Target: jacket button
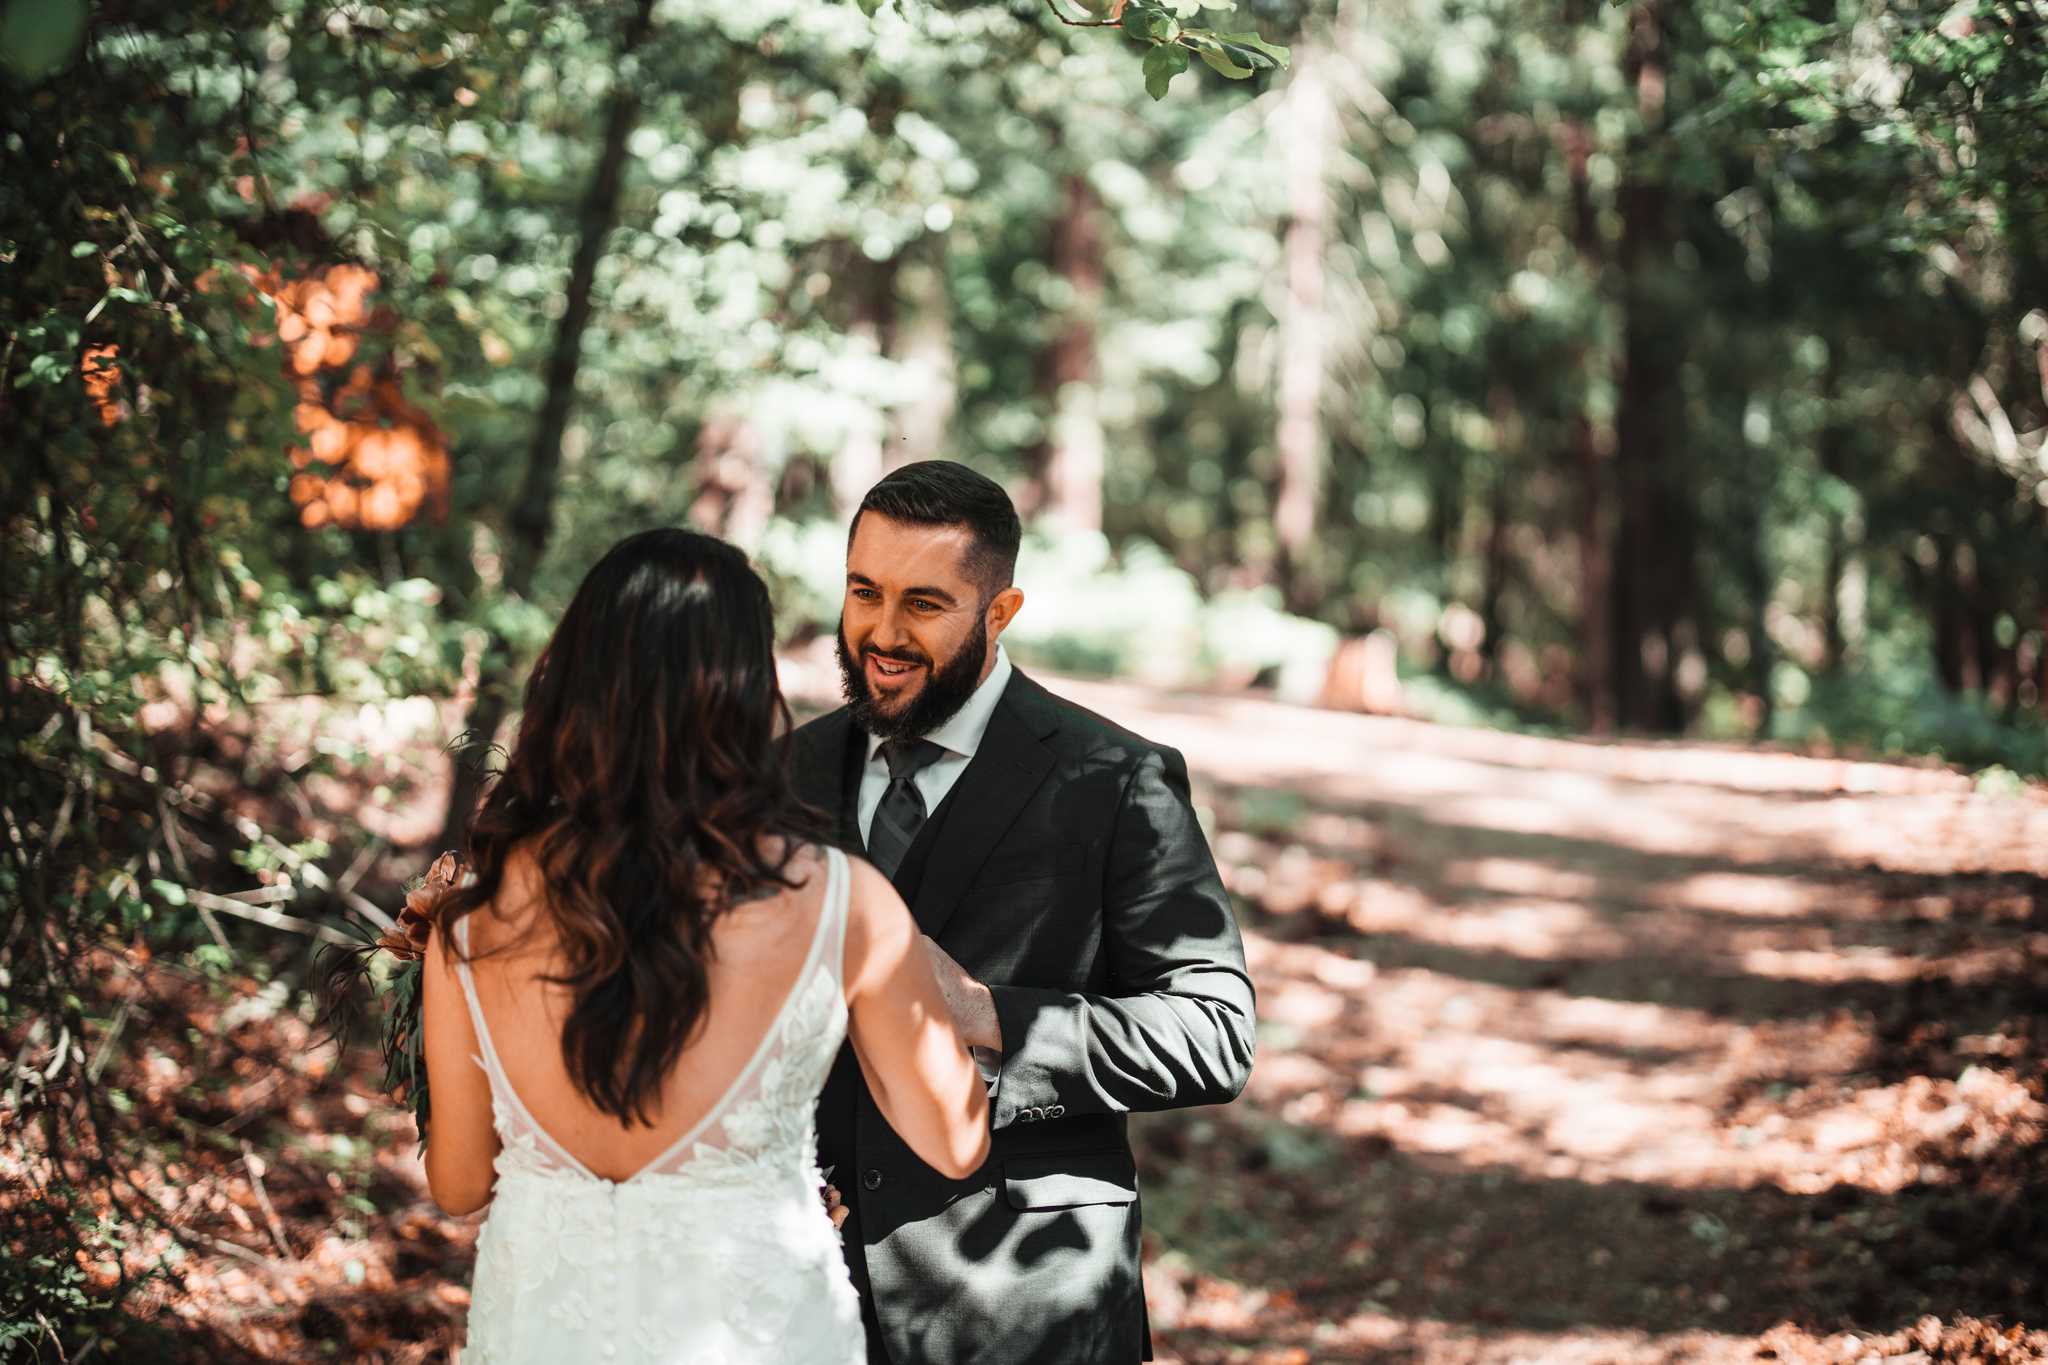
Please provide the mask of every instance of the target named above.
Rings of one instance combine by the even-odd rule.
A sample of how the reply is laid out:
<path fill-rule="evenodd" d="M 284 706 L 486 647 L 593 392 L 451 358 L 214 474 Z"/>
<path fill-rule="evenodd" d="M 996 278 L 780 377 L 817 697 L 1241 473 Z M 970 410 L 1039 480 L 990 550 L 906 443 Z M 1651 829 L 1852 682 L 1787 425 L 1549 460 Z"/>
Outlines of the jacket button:
<path fill-rule="evenodd" d="M 883 1182 L 882 1173 L 877 1169 L 871 1168 L 864 1173 L 862 1179 L 863 1187 L 870 1191 L 878 1189 Z"/>

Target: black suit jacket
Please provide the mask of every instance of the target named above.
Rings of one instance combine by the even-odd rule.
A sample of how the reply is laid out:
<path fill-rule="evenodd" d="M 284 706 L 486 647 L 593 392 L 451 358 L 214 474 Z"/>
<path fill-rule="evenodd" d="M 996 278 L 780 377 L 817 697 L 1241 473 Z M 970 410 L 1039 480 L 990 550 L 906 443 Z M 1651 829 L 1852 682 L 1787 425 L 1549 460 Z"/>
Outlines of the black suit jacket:
<path fill-rule="evenodd" d="M 894 878 L 920 927 L 992 991 L 1005 1045 L 1001 1073 L 991 1089 L 991 1156 L 969 1179 L 952 1181 L 925 1164 L 895 1135 L 864 1084 L 850 1046 L 843 1049 L 819 1104 L 819 1152 L 851 1210 L 843 1238 L 868 1325 L 870 1360 L 895 1365 L 1128 1365 L 1152 1357 L 1139 1269 L 1140 1207 L 1126 1114 L 1230 1101 L 1246 1084 L 1254 1054 L 1254 998 L 1233 913 L 1191 804 L 1183 758 L 1055 696 L 1014 672 L 975 756 L 912 846 Z M 834 815 L 843 846 L 860 851 L 856 794 L 868 738 L 842 709 L 811 722 L 795 734 L 796 779 L 805 798 Z"/>

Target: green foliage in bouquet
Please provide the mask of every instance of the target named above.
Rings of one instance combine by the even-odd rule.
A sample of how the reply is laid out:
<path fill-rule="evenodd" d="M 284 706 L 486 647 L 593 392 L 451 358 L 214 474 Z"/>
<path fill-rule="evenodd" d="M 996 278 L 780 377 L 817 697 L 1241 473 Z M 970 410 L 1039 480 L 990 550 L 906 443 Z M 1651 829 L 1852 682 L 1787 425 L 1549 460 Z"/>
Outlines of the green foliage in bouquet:
<path fill-rule="evenodd" d="M 354 942 L 332 948 L 327 967 L 325 1025 L 337 1037 L 344 1037 L 358 1019 L 366 992 L 380 1023 L 381 1089 L 411 1108 L 423 1151 L 431 1113 L 423 1046 L 421 985 L 424 959 L 441 902 L 463 880 L 462 864 L 454 852 L 442 852 L 422 878 L 408 884 L 405 903 L 392 927 L 382 930 L 358 919 L 347 928 Z"/>

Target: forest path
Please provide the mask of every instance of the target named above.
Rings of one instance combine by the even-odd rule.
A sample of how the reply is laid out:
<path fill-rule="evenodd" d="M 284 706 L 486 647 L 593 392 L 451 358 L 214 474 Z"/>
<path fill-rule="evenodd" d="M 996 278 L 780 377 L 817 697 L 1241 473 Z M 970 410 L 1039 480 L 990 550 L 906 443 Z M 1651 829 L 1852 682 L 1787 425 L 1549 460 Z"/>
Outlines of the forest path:
<path fill-rule="evenodd" d="M 1147 1285 L 1160 1365 L 1521 1362 L 1954 1361 L 2048 1359 L 2048 1010 L 2048 790 L 1994 798 L 1949 771 L 1824 760 L 1703 745 L 1550 740 L 1055 678 L 1055 690 L 1187 755 L 1225 879 L 1238 900 L 1260 1011 L 1259 1061 L 1238 1103 L 1136 1119 L 1148 1246 Z M 276 988 L 236 973 L 137 972 L 109 961 L 132 1022 L 107 1080 L 161 1137 L 139 1174 L 189 1234 L 183 1294 L 155 1287 L 113 1359 L 442 1361 L 461 1336 L 477 1223 L 441 1217 L 426 1199 L 410 1116 L 382 1095 L 366 1048 L 336 1057 Z M 332 808 L 388 817 L 387 837 L 410 848 L 437 826 L 443 792 L 429 783 L 389 810 L 338 784 Z M 410 760 L 431 775 L 439 749 L 427 744 Z M 2033 1329 L 2008 1342 L 1985 1318 Z"/>
<path fill-rule="evenodd" d="M 1307 710 L 1251 699 L 1161 695 L 1131 685 L 1055 680 L 1059 692 L 1187 755 L 1227 884 L 1239 899 L 1259 1002 L 1260 1052 L 1251 1085 L 1238 1104 L 1138 1120 L 1148 1235 L 1148 1290 L 1160 1358 L 1187 1362 L 1872 1360 L 1926 1346 L 1936 1359 L 2037 1359 L 2044 1339 L 1992 1343 L 1981 1317 L 2048 1327 L 2048 1215 L 2041 1211 L 2048 1039 L 2038 1004 L 2048 973 L 2048 792 L 1982 796 L 1958 773 L 1699 745 L 1551 740 Z"/>

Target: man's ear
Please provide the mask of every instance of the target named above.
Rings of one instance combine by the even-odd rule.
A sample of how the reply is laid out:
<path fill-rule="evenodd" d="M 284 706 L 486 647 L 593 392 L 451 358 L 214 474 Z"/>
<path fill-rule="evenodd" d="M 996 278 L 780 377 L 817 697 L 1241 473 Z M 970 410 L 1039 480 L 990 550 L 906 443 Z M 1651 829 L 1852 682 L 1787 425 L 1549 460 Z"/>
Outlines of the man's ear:
<path fill-rule="evenodd" d="M 996 594 L 987 608 L 986 619 L 988 634 L 992 642 L 1000 637 L 1001 633 L 1020 611 L 1024 603 L 1024 595 L 1019 587 L 1009 586 Z"/>

